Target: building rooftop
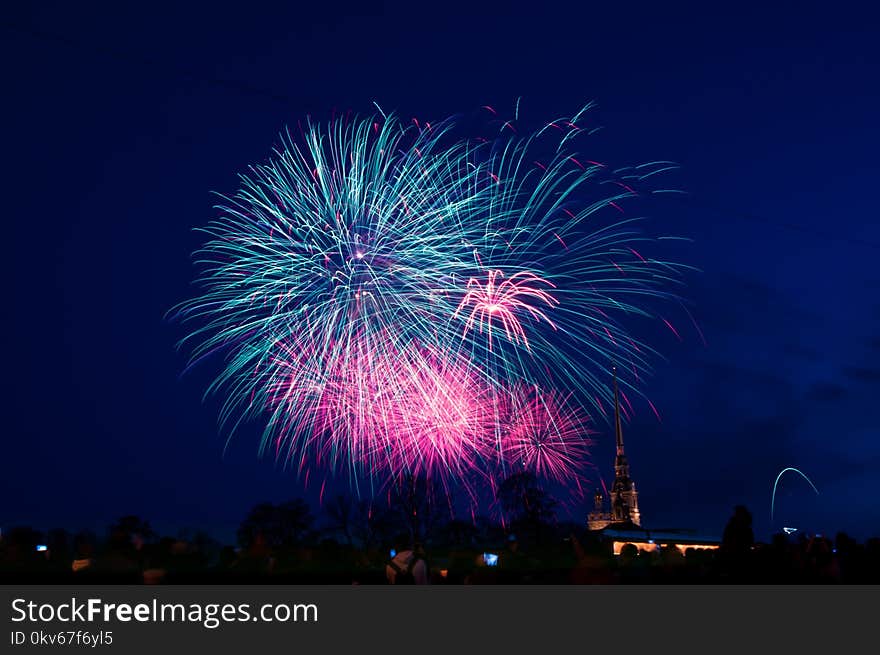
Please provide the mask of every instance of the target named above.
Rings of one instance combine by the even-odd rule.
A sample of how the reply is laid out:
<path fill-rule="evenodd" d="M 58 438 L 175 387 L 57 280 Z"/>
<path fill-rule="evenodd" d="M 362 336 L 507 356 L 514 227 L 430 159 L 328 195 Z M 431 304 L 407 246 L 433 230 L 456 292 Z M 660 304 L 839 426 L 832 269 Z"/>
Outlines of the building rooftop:
<path fill-rule="evenodd" d="M 703 535 L 694 530 L 679 528 L 648 529 L 633 525 L 621 524 L 613 524 L 597 532 L 604 536 L 619 541 L 646 541 L 665 542 L 681 544 L 720 544 L 721 540 L 719 537 Z"/>

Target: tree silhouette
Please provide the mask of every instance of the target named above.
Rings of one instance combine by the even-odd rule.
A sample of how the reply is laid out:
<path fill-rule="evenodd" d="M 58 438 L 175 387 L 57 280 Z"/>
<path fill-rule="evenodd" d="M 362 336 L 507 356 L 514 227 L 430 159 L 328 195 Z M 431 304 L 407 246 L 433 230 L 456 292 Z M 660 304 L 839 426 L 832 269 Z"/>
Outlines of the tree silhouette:
<path fill-rule="evenodd" d="M 556 501 L 540 488 L 536 477 L 531 472 L 521 472 L 512 475 L 505 479 L 499 486 L 496 494 L 504 512 L 511 518 L 510 525 L 517 531 L 525 530 L 531 535 L 535 543 L 540 543 L 546 531 L 547 525 L 555 520 Z"/>
<path fill-rule="evenodd" d="M 240 526 L 237 533 L 238 541 L 241 546 L 247 548 L 251 547 L 259 536 L 267 547 L 288 547 L 300 545 L 308 534 L 314 519 L 307 504 L 301 498 L 275 505 L 268 503 L 261 503 L 252 508 Z"/>
<path fill-rule="evenodd" d="M 400 476 L 393 484 L 390 490 L 390 505 L 412 542 L 425 541 L 433 531 L 437 523 L 448 511 L 448 506 L 439 504 L 446 501 L 446 495 L 438 493 L 438 489 L 431 479 L 424 476 L 408 475 Z"/>
<path fill-rule="evenodd" d="M 43 542 L 43 533 L 29 526 L 15 526 L 4 533 L 0 543 L 0 564 L 19 566 L 26 566 L 37 560 L 36 546 Z"/>
<path fill-rule="evenodd" d="M 72 547 L 72 537 L 66 529 L 60 528 L 56 528 L 49 531 L 47 537 L 47 543 L 49 550 L 56 554 L 65 554 L 69 553 Z"/>
<path fill-rule="evenodd" d="M 341 533 L 349 547 L 353 546 L 353 532 L 357 507 L 350 496 L 338 495 L 329 503 L 324 508 L 331 521 L 330 529 L 335 532 Z"/>
<path fill-rule="evenodd" d="M 507 477 L 499 486 L 496 494 L 504 512 L 514 520 L 524 520 L 532 522 L 541 522 L 550 521 L 555 517 L 556 501 L 540 488 L 536 477 L 531 472 L 520 472 Z"/>
<path fill-rule="evenodd" d="M 127 515 L 118 519 L 115 523 L 110 526 L 109 531 L 111 541 L 118 544 L 131 543 L 136 539 L 145 542 L 150 542 L 154 540 L 157 535 L 148 522 L 135 515 Z"/>
<path fill-rule="evenodd" d="M 354 532 L 365 550 L 369 551 L 376 548 L 390 540 L 396 529 L 395 513 L 386 507 L 375 507 L 366 501 L 360 501 L 354 516 Z"/>
<path fill-rule="evenodd" d="M 472 522 L 455 519 L 448 522 L 443 526 L 442 533 L 442 539 L 445 544 L 459 547 L 472 545 L 478 536 L 478 528 Z"/>

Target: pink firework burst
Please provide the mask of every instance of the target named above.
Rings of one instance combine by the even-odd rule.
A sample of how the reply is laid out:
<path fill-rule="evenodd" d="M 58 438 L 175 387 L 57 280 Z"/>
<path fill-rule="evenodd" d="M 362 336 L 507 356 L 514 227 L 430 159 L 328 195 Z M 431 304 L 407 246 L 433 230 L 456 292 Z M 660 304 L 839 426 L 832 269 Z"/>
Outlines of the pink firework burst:
<path fill-rule="evenodd" d="M 397 374 L 402 378 L 391 404 L 382 410 L 388 412 L 385 423 L 390 431 L 387 442 L 394 445 L 386 450 L 386 464 L 391 471 L 400 470 L 415 474 L 459 474 L 478 467 L 480 460 L 486 456 L 486 434 L 493 430 L 494 418 L 491 391 L 464 358 L 444 356 L 435 351 L 409 354 L 405 361 L 399 361 Z"/>
<path fill-rule="evenodd" d="M 276 452 L 286 445 L 289 457 L 305 468 L 306 453 L 337 468 L 348 464 L 372 475 L 394 477 L 397 473 L 447 477 L 465 475 L 491 456 L 488 434 L 497 422 L 494 393 L 466 358 L 413 345 L 403 350 L 386 343 L 369 348 L 357 339 L 349 343 L 347 353 L 318 379 L 303 379 L 296 364 L 296 354 L 287 349 L 283 355 L 290 358 L 284 375 L 280 375 L 269 402 L 283 438 L 275 443 Z M 297 430 L 304 414 L 310 416 L 312 429 L 307 432 Z"/>
<path fill-rule="evenodd" d="M 504 280 L 504 272 L 498 270 L 490 270 L 486 282 L 473 277 L 468 280 L 466 293 L 455 312 L 455 316 L 465 312 L 470 308 L 464 330 L 464 336 L 478 324 L 480 333 L 486 332 L 488 336 L 489 350 L 492 350 L 493 331 L 497 322 L 509 341 L 516 343 L 521 342 L 529 351 L 529 345 L 525 330 L 520 320 L 520 316 L 527 314 L 537 321 L 543 320 L 556 330 L 556 327 L 544 312 L 532 303 L 542 303 L 552 308 L 558 304 L 556 298 L 539 286 L 544 285 L 555 288 L 551 282 L 529 271 L 521 271 Z"/>
<path fill-rule="evenodd" d="M 588 418 L 555 391 L 544 392 L 534 389 L 517 394 L 507 430 L 502 439 L 502 451 L 505 461 L 516 470 L 523 470 L 561 482 L 579 480 L 584 474 L 583 468 L 588 457 L 592 431 L 587 428 Z"/>

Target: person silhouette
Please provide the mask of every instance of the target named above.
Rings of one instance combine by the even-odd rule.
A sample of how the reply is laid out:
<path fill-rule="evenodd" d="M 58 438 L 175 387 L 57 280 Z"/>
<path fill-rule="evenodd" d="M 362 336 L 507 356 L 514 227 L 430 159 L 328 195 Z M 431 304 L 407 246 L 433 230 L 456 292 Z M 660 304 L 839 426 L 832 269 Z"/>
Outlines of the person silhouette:
<path fill-rule="evenodd" d="M 752 515 L 744 505 L 737 505 L 724 530 L 720 550 L 721 563 L 725 574 L 734 582 L 743 582 L 748 573 L 751 560 L 751 553 L 754 543 L 754 532 L 752 526 Z"/>

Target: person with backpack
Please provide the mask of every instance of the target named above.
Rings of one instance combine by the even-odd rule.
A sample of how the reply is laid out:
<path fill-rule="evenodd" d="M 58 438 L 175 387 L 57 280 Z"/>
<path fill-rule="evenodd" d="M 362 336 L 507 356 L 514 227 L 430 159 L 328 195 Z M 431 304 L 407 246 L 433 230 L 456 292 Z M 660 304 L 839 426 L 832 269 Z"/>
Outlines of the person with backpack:
<path fill-rule="evenodd" d="M 386 574 L 389 584 L 399 585 L 410 584 L 429 584 L 427 561 L 425 557 L 424 549 L 419 545 L 411 549 L 404 546 L 404 540 L 397 540 L 395 549 L 391 550 L 391 557 L 386 566 Z"/>

